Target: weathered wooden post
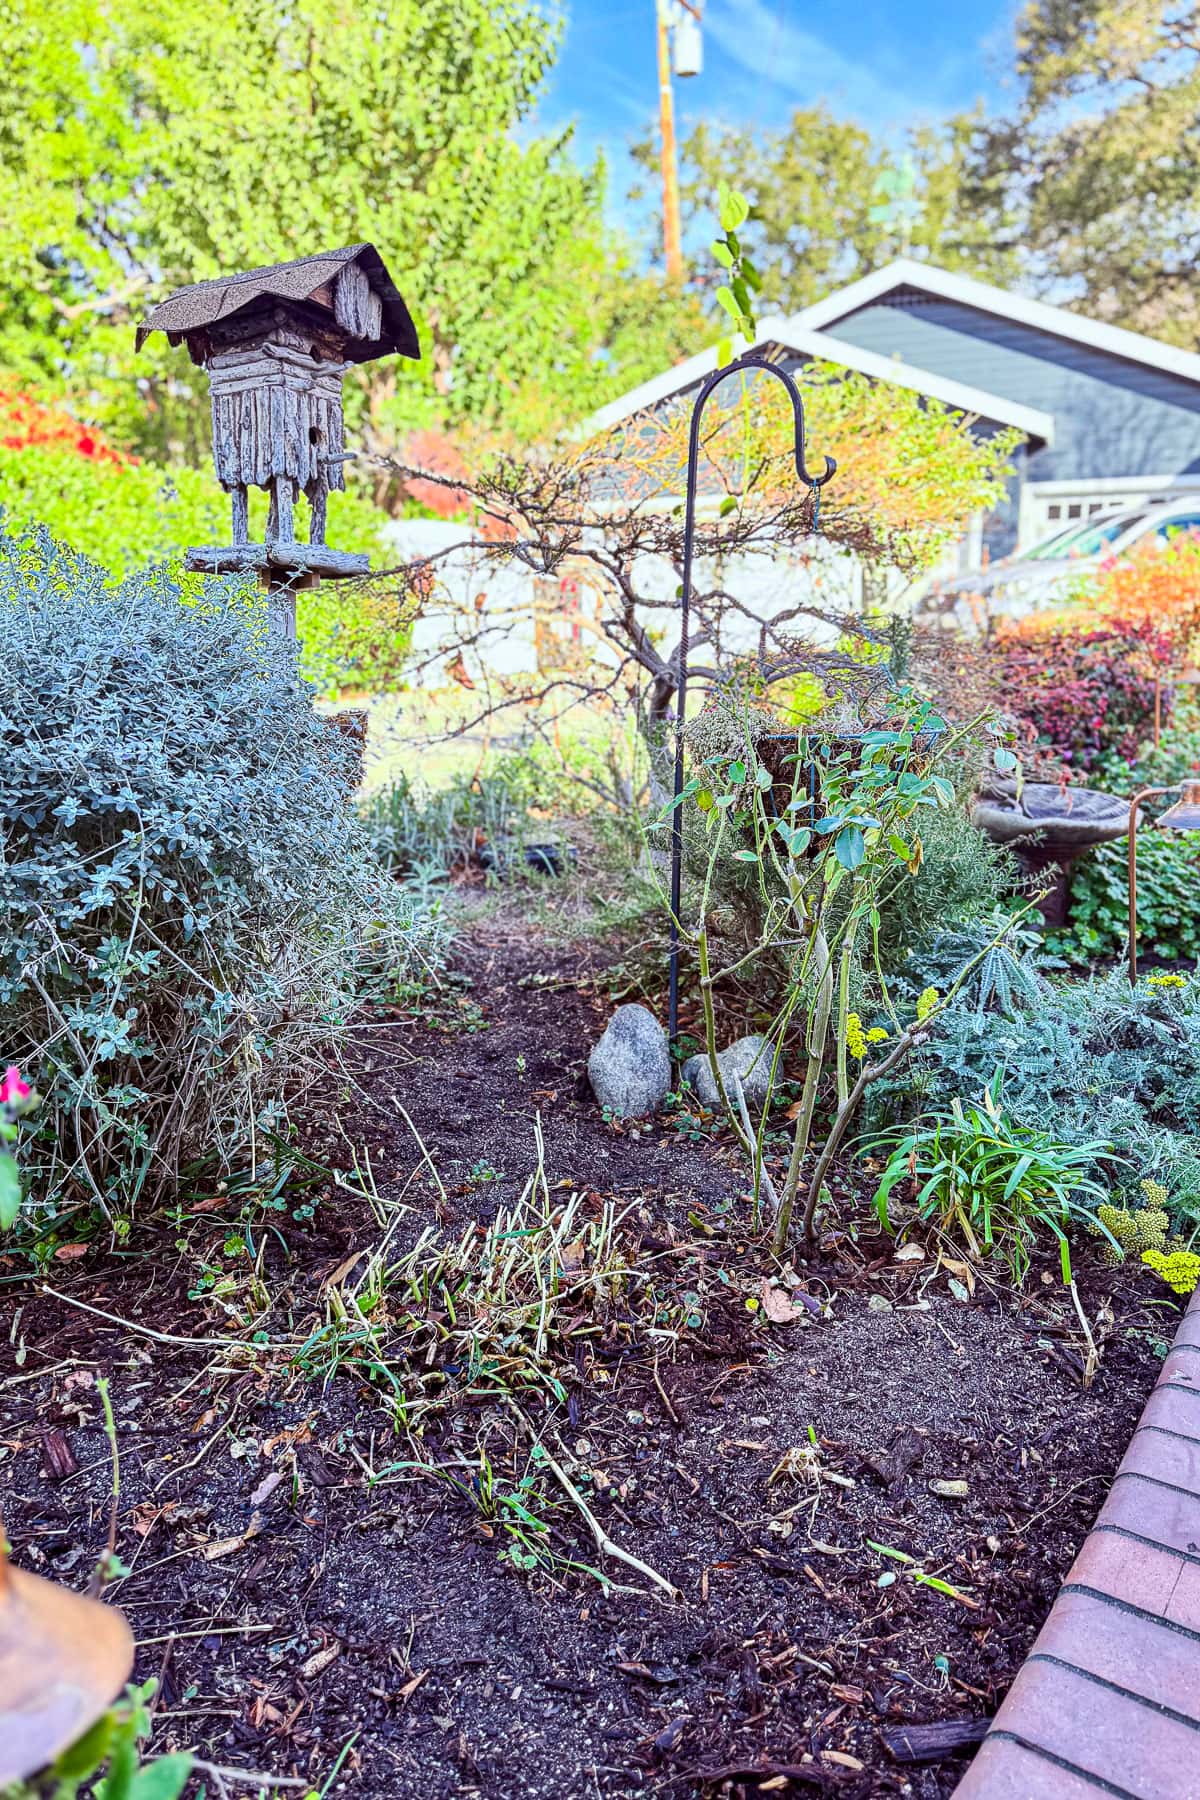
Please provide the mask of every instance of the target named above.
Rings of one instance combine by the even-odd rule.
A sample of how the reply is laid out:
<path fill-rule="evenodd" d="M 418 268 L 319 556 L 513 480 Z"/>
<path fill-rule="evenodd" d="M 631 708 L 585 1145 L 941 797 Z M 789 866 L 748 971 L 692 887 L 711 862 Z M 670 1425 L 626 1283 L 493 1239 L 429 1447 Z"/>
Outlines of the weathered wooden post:
<path fill-rule="evenodd" d="M 327 493 L 345 488 L 342 381 L 351 366 L 394 353 L 415 359 L 420 355 L 417 333 L 408 310 L 375 247 L 363 244 L 197 284 L 176 291 L 152 310 L 137 331 L 137 349 L 158 329 L 174 344 L 185 342 L 193 362 L 208 371 L 211 393 L 214 461 L 218 480 L 232 498 L 232 543 L 187 549 L 186 567 L 204 573 L 257 572 L 268 593 L 271 629 L 296 638 L 295 593 L 320 581 L 366 573 L 369 557 L 335 550 L 325 543 Z M 269 491 L 270 503 L 264 543 L 250 542 L 248 491 L 253 485 Z M 294 507 L 302 491 L 310 504 L 309 542 L 295 542 Z"/>

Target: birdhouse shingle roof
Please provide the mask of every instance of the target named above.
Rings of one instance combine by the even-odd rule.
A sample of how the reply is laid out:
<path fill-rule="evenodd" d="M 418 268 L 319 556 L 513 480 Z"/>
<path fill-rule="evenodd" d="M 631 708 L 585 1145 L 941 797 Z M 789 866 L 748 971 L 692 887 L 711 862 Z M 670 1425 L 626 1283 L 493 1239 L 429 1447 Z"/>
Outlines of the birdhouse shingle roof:
<path fill-rule="evenodd" d="M 363 362 L 394 353 L 416 359 L 420 354 L 419 340 L 410 313 L 377 250 L 371 244 L 361 244 L 202 282 L 177 290 L 152 309 L 138 329 L 135 340 L 138 350 L 153 331 L 162 330 L 174 344 L 267 298 L 303 304 L 328 287 L 348 265 L 358 262 L 382 306 L 383 332 L 379 339 L 350 338 L 344 351 L 348 361 Z"/>

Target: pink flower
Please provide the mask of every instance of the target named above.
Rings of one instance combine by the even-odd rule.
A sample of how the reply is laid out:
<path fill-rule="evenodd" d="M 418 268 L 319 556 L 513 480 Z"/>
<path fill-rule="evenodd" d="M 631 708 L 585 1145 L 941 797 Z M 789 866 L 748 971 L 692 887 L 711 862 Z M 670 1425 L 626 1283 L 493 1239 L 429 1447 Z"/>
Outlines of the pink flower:
<path fill-rule="evenodd" d="M 16 1065 L 10 1065 L 0 1080 L 0 1105 L 9 1105 L 14 1106 L 30 1098 L 32 1089 L 22 1078 Z"/>

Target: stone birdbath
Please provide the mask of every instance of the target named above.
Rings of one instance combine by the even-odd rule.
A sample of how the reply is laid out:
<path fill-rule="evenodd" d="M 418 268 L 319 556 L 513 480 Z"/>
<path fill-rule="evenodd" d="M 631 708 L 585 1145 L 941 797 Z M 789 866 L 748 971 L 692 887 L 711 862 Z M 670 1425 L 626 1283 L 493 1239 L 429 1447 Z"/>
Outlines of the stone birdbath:
<path fill-rule="evenodd" d="M 1049 876 L 1053 884 L 1040 905 L 1048 926 L 1061 926 L 1067 923 L 1072 865 L 1081 854 L 1098 845 L 1127 835 L 1130 827 L 1129 802 L 1109 793 L 1085 787 L 1062 788 L 1054 783 L 1025 782 L 1018 791 L 1015 779 L 991 778 L 981 789 L 972 808 L 972 820 L 995 843 L 1012 846 L 1027 874 Z"/>

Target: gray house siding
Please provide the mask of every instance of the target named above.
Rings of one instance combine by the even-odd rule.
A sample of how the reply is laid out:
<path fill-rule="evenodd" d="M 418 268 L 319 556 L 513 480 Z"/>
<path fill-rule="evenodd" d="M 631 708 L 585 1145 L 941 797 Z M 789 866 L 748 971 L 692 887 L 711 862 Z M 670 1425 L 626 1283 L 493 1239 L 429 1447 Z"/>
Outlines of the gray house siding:
<path fill-rule="evenodd" d="M 1200 386 L 1185 379 L 946 299 L 902 288 L 823 327 L 827 335 L 1055 415 L 1056 444 L 1030 451 L 1023 474 L 1032 482 L 1200 474 Z"/>

